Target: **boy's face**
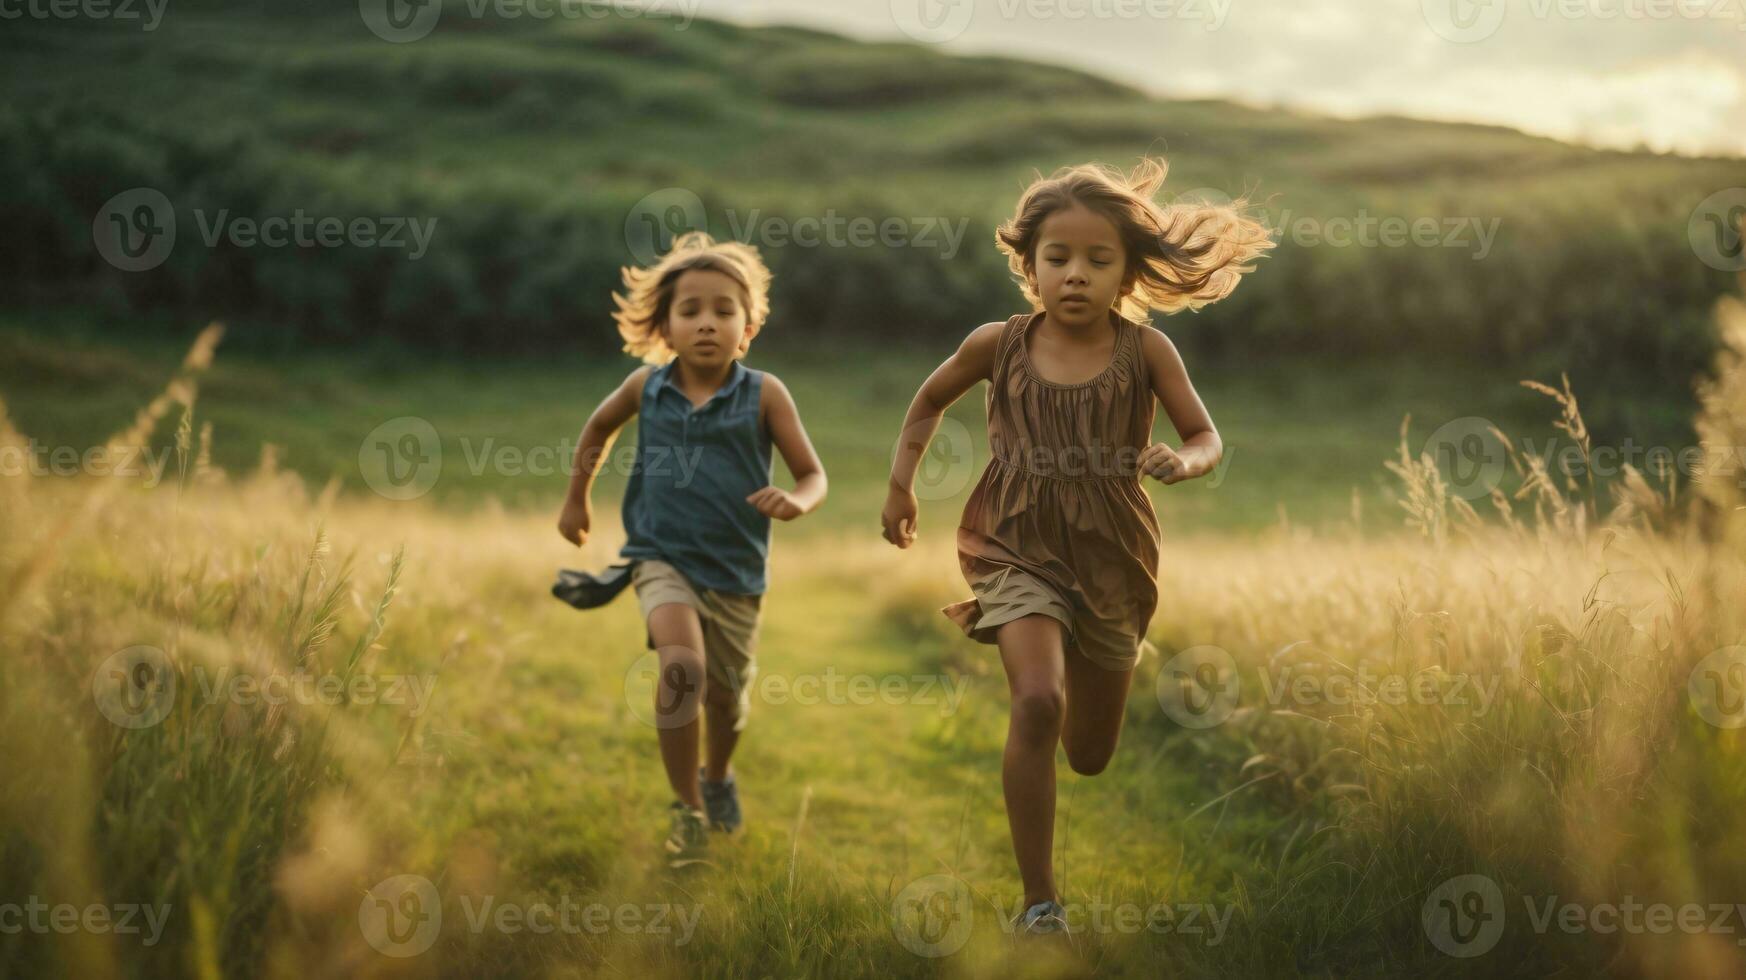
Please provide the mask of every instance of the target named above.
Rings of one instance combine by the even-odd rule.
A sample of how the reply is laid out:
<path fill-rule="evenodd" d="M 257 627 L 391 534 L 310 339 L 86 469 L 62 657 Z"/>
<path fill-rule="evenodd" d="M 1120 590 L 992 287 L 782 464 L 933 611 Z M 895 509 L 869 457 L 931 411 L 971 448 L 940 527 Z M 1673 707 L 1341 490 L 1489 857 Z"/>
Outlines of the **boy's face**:
<path fill-rule="evenodd" d="M 702 369 L 720 368 L 745 353 L 758 329 L 748 324 L 742 288 L 734 278 L 714 270 L 689 270 L 682 273 L 675 283 L 674 295 L 663 336 L 685 365 Z"/>
<path fill-rule="evenodd" d="M 1077 203 L 1048 215 L 1039 227 L 1034 263 L 1035 286 L 1049 318 L 1066 326 L 1083 326 L 1102 320 L 1114 306 L 1123 283 L 1127 256 L 1117 228 L 1111 220 Z"/>

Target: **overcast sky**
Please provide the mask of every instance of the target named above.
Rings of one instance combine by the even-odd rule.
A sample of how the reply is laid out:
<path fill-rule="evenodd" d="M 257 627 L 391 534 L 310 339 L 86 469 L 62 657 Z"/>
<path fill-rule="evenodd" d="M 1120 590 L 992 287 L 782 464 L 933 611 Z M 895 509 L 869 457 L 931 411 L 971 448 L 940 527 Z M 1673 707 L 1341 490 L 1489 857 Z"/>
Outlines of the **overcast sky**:
<path fill-rule="evenodd" d="M 754 24 L 794 23 L 866 38 L 923 41 L 957 53 L 996 53 L 1073 65 L 1110 75 L 1163 96 L 1224 96 L 1262 105 L 1285 104 L 1341 116 L 1396 113 L 1432 118 L 1496 123 L 1590 144 L 1746 155 L 1746 0 L 699 0 L 698 14 Z"/>

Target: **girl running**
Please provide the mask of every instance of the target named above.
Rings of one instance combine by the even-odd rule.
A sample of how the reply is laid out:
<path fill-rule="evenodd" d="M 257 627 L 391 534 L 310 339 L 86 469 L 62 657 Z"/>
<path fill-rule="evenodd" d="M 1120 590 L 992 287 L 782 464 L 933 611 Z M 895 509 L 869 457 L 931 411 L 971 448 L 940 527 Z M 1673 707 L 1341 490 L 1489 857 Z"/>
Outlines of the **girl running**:
<path fill-rule="evenodd" d="M 991 381 L 986 402 L 991 460 L 967 502 L 957 534 L 958 562 L 974 596 L 941 610 L 976 641 L 998 645 L 1012 697 L 1002 785 L 1027 907 L 1015 923 L 1022 934 L 1057 932 L 1067 928 L 1052 874 L 1056 745 L 1060 742 L 1074 771 L 1089 776 L 1103 771 L 1116 748 L 1134 667 L 1157 599 L 1159 527 L 1141 475 L 1172 484 L 1204 475 L 1218 466 L 1223 444 L 1170 339 L 1145 323 L 1148 311 L 1196 310 L 1227 295 L 1272 244 L 1266 228 L 1233 207 L 1160 206 L 1152 199 L 1168 168 L 1148 158 L 1129 176 L 1095 164 L 1068 168 L 1032 183 L 995 237 L 1034 311 L 978 327 L 922 384 L 904 420 L 881 521 L 885 540 L 906 549 L 915 539 L 917 511 L 913 477 L 945 410 L 979 381 Z M 1179 449 L 1151 440 L 1156 398 L 1182 439 Z"/>

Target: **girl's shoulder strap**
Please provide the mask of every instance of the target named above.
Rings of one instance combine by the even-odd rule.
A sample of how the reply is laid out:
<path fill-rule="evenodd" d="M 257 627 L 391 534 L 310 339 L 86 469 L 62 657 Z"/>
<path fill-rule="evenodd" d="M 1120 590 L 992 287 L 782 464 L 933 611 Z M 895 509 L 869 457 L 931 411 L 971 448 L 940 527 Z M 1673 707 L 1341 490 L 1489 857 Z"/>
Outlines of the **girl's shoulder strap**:
<path fill-rule="evenodd" d="M 1120 356 L 1125 357 L 1144 388 L 1150 388 L 1149 366 L 1144 349 L 1147 334 L 1158 330 L 1149 323 L 1138 321 L 1124 315 L 1117 311 L 1116 315 L 1118 326 L 1126 336 L 1118 338 L 1118 349 L 1126 352 Z"/>
<path fill-rule="evenodd" d="M 996 350 L 994 372 L 998 375 L 1005 372 L 1019 346 L 1023 343 L 1027 327 L 1038 314 L 1034 312 L 1017 314 L 1010 317 L 1002 331 Z"/>

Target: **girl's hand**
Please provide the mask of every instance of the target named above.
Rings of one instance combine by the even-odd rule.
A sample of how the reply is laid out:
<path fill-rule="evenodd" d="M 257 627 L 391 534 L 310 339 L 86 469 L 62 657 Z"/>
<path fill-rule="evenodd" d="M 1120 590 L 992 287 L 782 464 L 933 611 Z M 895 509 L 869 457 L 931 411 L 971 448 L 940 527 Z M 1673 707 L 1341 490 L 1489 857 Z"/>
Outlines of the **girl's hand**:
<path fill-rule="evenodd" d="M 788 492 L 772 485 L 756 491 L 745 498 L 747 502 L 751 504 L 762 514 L 776 520 L 789 521 L 803 515 L 805 511 Z"/>
<path fill-rule="evenodd" d="M 915 540 L 918 508 L 917 499 L 913 492 L 905 492 L 894 486 L 890 490 L 881 515 L 882 532 L 884 539 L 902 549 L 907 549 Z"/>
<path fill-rule="evenodd" d="M 586 497 L 579 500 L 567 499 L 558 522 L 559 533 L 567 540 L 579 547 L 587 541 L 591 526 L 591 505 Z"/>
<path fill-rule="evenodd" d="M 1145 476 L 1151 476 L 1167 485 L 1190 478 L 1185 461 L 1169 445 L 1160 442 L 1149 445 L 1142 452 L 1138 460 L 1139 472 Z"/>

